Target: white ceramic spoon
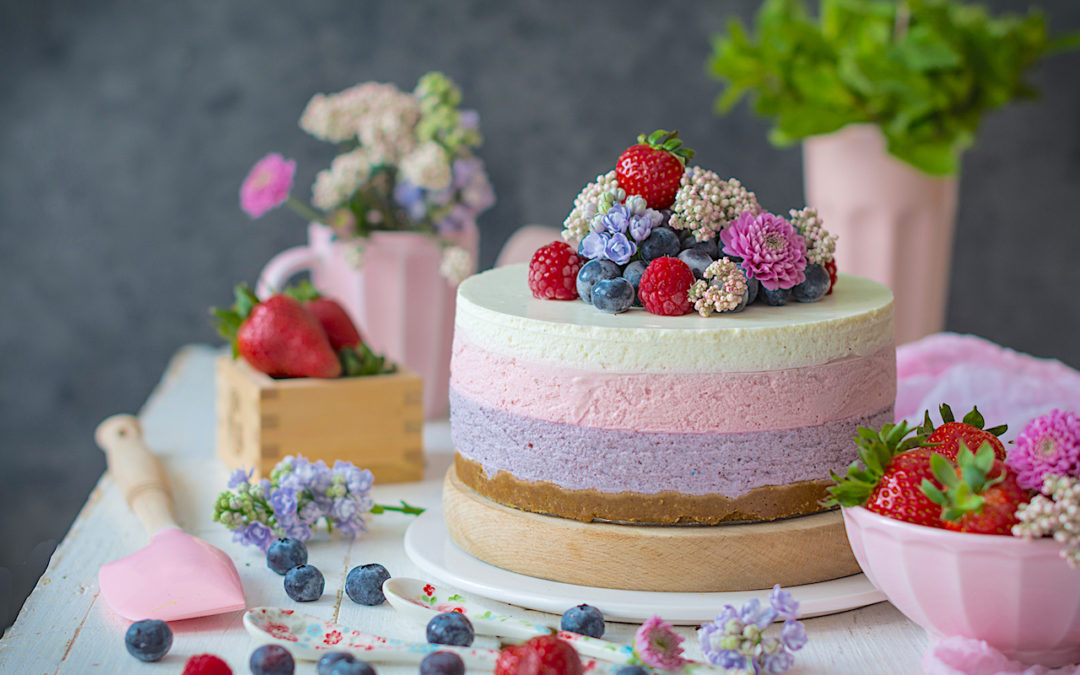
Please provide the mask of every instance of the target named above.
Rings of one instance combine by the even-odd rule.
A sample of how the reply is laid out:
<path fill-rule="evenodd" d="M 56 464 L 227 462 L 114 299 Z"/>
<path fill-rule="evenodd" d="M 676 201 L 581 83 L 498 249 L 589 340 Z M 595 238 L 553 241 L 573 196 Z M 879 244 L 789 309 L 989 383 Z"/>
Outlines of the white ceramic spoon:
<path fill-rule="evenodd" d="M 362 660 L 382 663 L 417 664 L 429 653 L 441 650 L 453 651 L 461 657 L 467 668 L 492 671 L 499 654 L 497 650 L 459 647 L 426 643 L 414 643 L 381 637 L 290 610 L 263 607 L 247 610 L 243 616 L 243 624 L 248 633 L 263 643 L 279 644 L 289 650 L 293 656 L 302 660 L 316 661 L 329 652 L 348 651 Z"/>
<path fill-rule="evenodd" d="M 446 589 L 422 580 L 400 577 L 392 577 L 384 582 L 382 589 L 387 600 L 397 611 L 419 623 L 426 624 L 434 615 L 449 611 L 457 611 L 467 616 L 478 634 L 497 636 L 524 640 L 539 635 L 552 633 L 554 629 L 548 626 L 497 613 L 485 605 L 486 601 L 478 601 L 462 593 Z M 560 630 L 556 636 L 571 643 L 581 655 L 618 664 L 627 664 L 633 662 L 635 655 L 634 649 L 630 646 Z M 687 662 L 681 673 L 721 673 L 727 671 L 697 662 Z"/>
<path fill-rule="evenodd" d="M 419 664 L 426 655 L 435 651 L 452 651 L 461 657 L 467 669 L 492 672 L 499 654 L 498 650 L 460 647 L 426 643 L 416 643 L 381 637 L 291 610 L 264 607 L 247 610 L 243 616 L 243 624 L 248 633 L 261 642 L 282 645 L 299 660 L 316 661 L 327 653 L 344 651 L 351 653 L 362 660 L 381 663 L 406 664 Z M 591 675 L 617 675 L 618 666 L 589 660 L 583 670 Z"/>

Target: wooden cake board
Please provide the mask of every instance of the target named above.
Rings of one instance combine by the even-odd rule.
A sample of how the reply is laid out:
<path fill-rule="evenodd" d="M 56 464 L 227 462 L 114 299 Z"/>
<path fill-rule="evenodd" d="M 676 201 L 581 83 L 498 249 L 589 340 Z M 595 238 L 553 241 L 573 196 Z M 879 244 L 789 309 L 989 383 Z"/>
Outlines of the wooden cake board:
<path fill-rule="evenodd" d="M 510 571 L 547 580 L 592 587 L 644 591 L 683 592 L 719 592 L 767 589 L 776 584 L 789 587 L 836 579 L 861 572 L 849 546 L 839 510 L 763 523 L 704 526 L 650 526 L 584 522 L 526 512 L 501 505 L 481 496 L 462 483 L 451 466 L 444 481 L 443 508 L 446 528 L 455 543 L 475 558 Z"/>

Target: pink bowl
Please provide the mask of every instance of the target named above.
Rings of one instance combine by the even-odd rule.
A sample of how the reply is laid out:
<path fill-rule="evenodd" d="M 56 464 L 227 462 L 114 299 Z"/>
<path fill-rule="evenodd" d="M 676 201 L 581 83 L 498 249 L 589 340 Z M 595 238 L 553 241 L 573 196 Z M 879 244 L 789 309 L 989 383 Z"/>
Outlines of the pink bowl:
<path fill-rule="evenodd" d="M 959 533 L 902 522 L 857 507 L 842 509 L 846 531 L 856 559 L 867 577 L 903 614 L 934 636 L 962 636 L 982 640 L 1014 660 L 1053 667 L 1080 662 L 1080 570 L 1071 568 L 1060 556 L 1060 545 L 1049 539 L 1029 541 L 1014 537 Z"/>

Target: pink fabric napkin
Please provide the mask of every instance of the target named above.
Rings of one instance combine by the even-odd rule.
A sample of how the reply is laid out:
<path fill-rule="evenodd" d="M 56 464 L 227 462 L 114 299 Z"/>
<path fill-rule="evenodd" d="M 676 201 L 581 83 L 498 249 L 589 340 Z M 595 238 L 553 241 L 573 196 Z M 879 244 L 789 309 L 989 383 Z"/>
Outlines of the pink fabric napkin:
<path fill-rule="evenodd" d="M 1080 412 L 1080 373 L 1057 360 L 1037 358 L 1002 347 L 979 337 L 949 333 L 939 333 L 897 348 L 898 390 L 895 418 L 919 424 L 924 410 L 930 410 L 935 421 L 939 419 L 937 410 L 941 403 L 947 402 L 959 418 L 976 404 L 990 426 L 1007 423 L 1009 428 L 1003 438 L 1007 442 L 1014 439 L 1027 422 L 1056 408 Z M 929 675 L 1080 675 L 1080 665 L 1049 669 L 1042 666 L 1028 666 L 1011 660 L 982 641 L 961 637 L 950 637 L 936 641 L 925 654 L 922 663 L 923 672 Z"/>
<path fill-rule="evenodd" d="M 896 418 L 919 424 L 924 410 L 930 410 L 934 419 L 939 420 L 937 410 L 941 403 L 948 402 L 959 419 L 976 403 L 990 427 L 1006 422 L 1010 428 L 1002 438 L 1007 442 L 1013 439 L 1028 421 L 1055 408 L 1080 412 L 1080 373 L 1057 360 L 1035 358 L 1000 346 L 979 337 L 949 333 L 939 333 L 899 347 L 897 351 L 898 386 Z"/>
<path fill-rule="evenodd" d="M 921 664 L 924 675 L 1080 675 L 1080 666 L 1068 666 L 1051 670 L 1042 666 L 1028 666 L 1009 659 L 982 641 L 960 637 L 949 637 L 938 641 L 925 653 Z"/>

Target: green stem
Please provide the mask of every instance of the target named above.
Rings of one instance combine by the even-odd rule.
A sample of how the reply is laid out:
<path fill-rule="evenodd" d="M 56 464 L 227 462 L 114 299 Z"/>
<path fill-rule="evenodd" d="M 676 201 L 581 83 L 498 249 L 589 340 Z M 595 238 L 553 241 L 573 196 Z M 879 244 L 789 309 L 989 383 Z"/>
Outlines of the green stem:
<path fill-rule="evenodd" d="M 307 220 L 326 224 L 324 216 L 309 206 L 290 195 L 286 201 L 286 205 L 303 218 Z"/>
<path fill-rule="evenodd" d="M 408 515 L 421 515 L 425 510 L 424 508 L 413 506 L 401 499 L 401 506 L 395 506 L 378 504 L 374 504 L 371 510 L 372 514 L 379 514 L 390 511 L 393 512 L 399 512 Z"/>

